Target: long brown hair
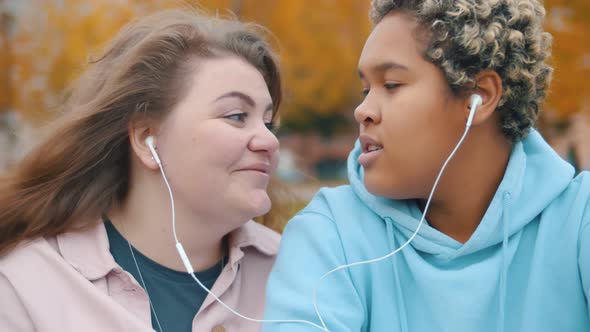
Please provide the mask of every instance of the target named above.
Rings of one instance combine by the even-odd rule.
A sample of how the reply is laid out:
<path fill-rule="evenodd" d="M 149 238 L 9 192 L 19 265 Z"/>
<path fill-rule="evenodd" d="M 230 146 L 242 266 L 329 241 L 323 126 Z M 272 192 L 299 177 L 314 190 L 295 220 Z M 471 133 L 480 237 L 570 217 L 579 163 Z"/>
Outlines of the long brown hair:
<path fill-rule="evenodd" d="M 128 191 L 130 166 L 129 124 L 134 121 L 161 121 L 182 98 L 188 89 L 187 77 L 194 69 L 189 60 L 214 57 L 237 56 L 245 60 L 259 70 L 264 77 L 273 101 L 275 115 L 281 100 L 281 80 L 276 58 L 264 36 L 264 29 L 257 25 L 230 19 L 221 19 L 193 12 L 167 10 L 134 21 L 124 27 L 96 60 L 91 60 L 85 72 L 71 87 L 61 115 L 56 119 L 49 134 L 22 160 L 0 179 L 0 255 L 9 251 L 25 239 L 56 235 L 78 227 L 88 226 L 115 203 L 124 201 Z M 89 220 L 80 225 L 77 220 Z"/>

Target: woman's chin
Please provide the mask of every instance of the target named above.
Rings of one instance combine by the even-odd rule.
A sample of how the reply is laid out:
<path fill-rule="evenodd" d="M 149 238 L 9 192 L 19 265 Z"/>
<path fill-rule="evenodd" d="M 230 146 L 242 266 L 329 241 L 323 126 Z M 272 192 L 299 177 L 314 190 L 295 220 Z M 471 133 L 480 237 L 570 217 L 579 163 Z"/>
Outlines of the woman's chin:
<path fill-rule="evenodd" d="M 247 219 L 251 219 L 265 214 L 269 212 L 271 208 L 272 204 L 270 198 L 266 192 L 262 193 L 258 193 L 248 196 L 247 207 L 248 213 L 250 217 Z"/>

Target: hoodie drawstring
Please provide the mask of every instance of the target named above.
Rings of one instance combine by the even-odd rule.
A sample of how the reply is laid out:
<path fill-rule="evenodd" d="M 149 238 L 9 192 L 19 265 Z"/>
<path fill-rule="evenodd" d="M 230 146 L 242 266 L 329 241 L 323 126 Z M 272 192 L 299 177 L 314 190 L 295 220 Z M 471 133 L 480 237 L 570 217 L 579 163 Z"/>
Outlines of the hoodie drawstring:
<path fill-rule="evenodd" d="M 500 283 L 499 306 L 499 313 L 498 332 L 503 332 L 505 328 L 505 307 L 507 288 L 507 278 L 508 262 L 507 264 L 509 229 L 508 231 L 509 221 L 508 204 L 511 198 L 511 194 L 509 192 L 505 192 L 503 196 L 503 201 L 502 224 L 503 236 L 502 247 L 501 268 Z"/>
<path fill-rule="evenodd" d="M 404 300 L 399 273 L 398 269 L 395 264 L 396 256 L 390 258 L 393 269 L 395 280 L 396 287 L 400 301 L 400 303 L 405 304 Z M 407 314 L 405 310 L 405 305 L 401 305 L 399 308 L 398 313 L 400 320 L 400 332 L 408 332 Z M 394 232 L 391 219 L 384 218 L 388 235 L 388 244 L 391 251 L 395 248 L 394 237 Z"/>

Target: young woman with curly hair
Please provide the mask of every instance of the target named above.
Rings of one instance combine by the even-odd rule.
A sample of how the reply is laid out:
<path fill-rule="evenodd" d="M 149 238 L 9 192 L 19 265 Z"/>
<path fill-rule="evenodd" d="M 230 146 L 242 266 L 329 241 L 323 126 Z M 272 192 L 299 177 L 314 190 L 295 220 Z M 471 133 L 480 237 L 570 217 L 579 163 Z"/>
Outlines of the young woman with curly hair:
<path fill-rule="evenodd" d="M 538 0 L 373 0 L 371 14 L 375 27 L 367 40 L 359 61 L 359 73 L 366 97 L 353 113 L 360 126 L 360 140 L 349 156 L 348 167 L 350 185 L 323 190 L 287 225 L 267 290 L 266 319 L 286 317 L 316 322 L 326 331 L 590 331 L 590 175 L 586 172 L 574 178 L 574 169 L 552 150 L 533 127 L 549 85 L 552 69 L 546 62 L 550 54 L 551 37 L 541 28 L 546 11 Z M 267 325 L 269 331 L 312 331 L 310 327 L 288 323 Z"/>

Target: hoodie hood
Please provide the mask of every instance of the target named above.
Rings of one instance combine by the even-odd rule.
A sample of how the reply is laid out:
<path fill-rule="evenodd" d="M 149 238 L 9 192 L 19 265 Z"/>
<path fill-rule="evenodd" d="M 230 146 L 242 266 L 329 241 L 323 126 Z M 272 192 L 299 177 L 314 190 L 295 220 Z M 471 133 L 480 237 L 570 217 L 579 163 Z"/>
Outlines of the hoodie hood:
<path fill-rule="evenodd" d="M 530 134 L 523 140 L 514 144 L 505 174 L 479 226 L 466 243 L 462 244 L 431 227 L 425 221 L 411 244 L 418 250 L 447 259 L 451 259 L 472 253 L 506 241 L 508 237 L 518 232 L 538 215 L 558 196 L 567 188 L 575 173 L 573 167 L 556 154 L 536 130 L 532 130 Z M 414 233 L 422 215 L 415 200 L 395 200 L 376 196 L 368 192 L 363 181 L 363 168 L 358 162 L 358 158 L 361 153 L 361 148 L 358 140 L 348 159 L 348 176 L 352 189 L 363 202 L 386 222 L 391 222 L 407 239 Z M 539 183 L 543 183 L 543 190 L 539 190 Z"/>

